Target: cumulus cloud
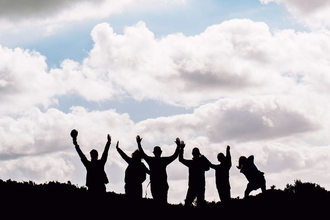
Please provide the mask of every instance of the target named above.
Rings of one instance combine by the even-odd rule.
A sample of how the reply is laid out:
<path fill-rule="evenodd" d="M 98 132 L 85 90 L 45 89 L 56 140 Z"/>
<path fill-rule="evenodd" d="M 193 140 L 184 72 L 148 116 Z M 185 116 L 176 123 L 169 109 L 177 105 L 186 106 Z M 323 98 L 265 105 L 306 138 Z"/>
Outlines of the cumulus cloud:
<path fill-rule="evenodd" d="M 82 21 L 91 20 L 95 20 L 105 18 L 111 15 L 118 14 L 134 9 L 135 11 L 148 10 L 153 10 L 159 8 L 164 8 L 175 5 L 185 5 L 185 0 L 156 0 L 158 1 L 142 0 L 135 1 L 129 0 L 123 0 L 119 1 L 113 0 L 70 0 L 48 1 L 37 0 L 35 1 L 13 0 L 14 1 L 5 0 L 0 2 L 0 23 L 1 25 L 0 32 L 28 32 L 31 28 L 43 35 L 48 35 L 56 33 L 57 30 Z"/>
<path fill-rule="evenodd" d="M 47 73 L 47 65 L 45 61 L 46 58 L 36 51 L 23 50 L 19 48 L 13 49 L 0 46 L 0 78 L 1 82 L 0 91 L 0 99 L 2 103 L 1 113 L 14 113 L 27 107 L 31 107 L 37 105 L 42 105 L 46 107 L 54 103 L 53 95 L 61 94 L 61 88 L 57 87 L 58 85 L 57 80 Z"/>
<path fill-rule="evenodd" d="M 310 133 L 316 133 L 323 128 L 320 122 L 309 116 L 281 104 L 281 100 L 273 100 L 252 98 L 242 100 L 228 99 L 224 99 L 211 103 L 206 104 L 198 108 L 191 114 L 179 115 L 170 117 L 144 120 L 136 124 L 138 130 L 149 139 L 154 139 L 158 141 L 169 142 L 172 138 L 177 136 L 185 140 L 194 140 L 190 145 L 203 147 L 207 146 L 209 152 L 216 153 L 210 146 L 217 143 L 239 144 L 249 142 L 260 142 L 272 140 L 276 140 L 280 141 L 287 138 L 299 138 Z"/>
<path fill-rule="evenodd" d="M 147 28 L 145 23 L 140 22 L 133 26 L 126 28 L 123 35 L 116 34 L 108 23 L 98 24 L 93 30 L 91 35 L 95 44 L 88 57 L 84 61 L 83 65 L 107 75 L 108 78 L 132 97 L 138 100 L 147 99 L 161 100 L 168 104 L 190 107 L 199 105 L 208 101 L 226 97 L 240 96 L 244 94 L 254 95 L 263 94 L 280 94 L 293 92 L 295 88 L 316 85 L 311 81 L 321 79 L 314 74 L 322 76 L 322 85 L 328 85 L 329 81 L 326 72 L 329 68 L 327 60 L 329 56 L 329 35 L 325 33 L 297 33 L 292 30 L 277 31 L 272 34 L 266 24 L 249 20 L 231 20 L 207 28 L 203 33 L 195 36 L 187 37 L 179 33 L 158 38 Z"/>
<path fill-rule="evenodd" d="M 0 118 L 0 124 L 1 148 L 0 157 L 2 165 L 0 171 L 2 178 L 6 179 L 10 178 L 18 180 L 32 180 L 40 182 L 55 180 L 64 181 L 71 180 L 74 184 L 84 185 L 86 172 L 75 151 L 69 134 L 72 128 L 79 130 L 78 141 L 84 153 L 89 157 L 89 151 L 94 148 L 102 152 L 106 142 L 106 134 L 110 133 L 112 137 L 112 143 L 106 168 L 110 181 L 108 190 L 119 192 L 123 192 L 123 174 L 127 165 L 120 157 L 114 149 L 115 141 L 120 140 L 120 146 L 128 155 L 136 149 L 135 135 L 140 134 L 143 138 L 142 145 L 147 153 L 152 156 L 152 150 L 155 145 L 161 145 L 164 157 L 173 154 L 175 147 L 174 141 L 177 136 L 186 141 L 185 159 L 192 158 L 191 151 L 193 147 L 198 147 L 204 155 L 214 163 L 218 163 L 215 156 L 220 152 L 225 152 L 225 148 L 228 144 L 232 146 L 233 167 L 231 171 L 232 194 L 241 197 L 246 181 L 234 166 L 241 155 L 256 155 L 256 163 L 259 168 L 275 180 L 269 183 L 281 186 L 275 176 L 281 173 L 297 173 L 296 177 L 304 177 L 315 168 L 322 169 L 327 169 L 329 155 L 319 148 L 316 151 L 308 146 L 305 140 L 308 133 L 314 131 L 315 125 L 307 118 L 291 110 L 291 115 L 286 119 L 287 123 L 295 125 L 290 129 L 286 129 L 287 124 L 283 122 L 289 111 L 268 102 L 257 102 L 253 99 L 242 102 L 237 100 L 222 100 L 201 106 L 191 114 L 187 114 L 146 120 L 138 123 L 131 121 L 128 114 L 119 114 L 115 110 L 99 111 L 89 111 L 82 107 L 73 107 L 69 113 L 65 113 L 53 108 L 43 112 L 36 108 L 32 108 L 19 117 L 15 118 L 4 116 Z M 187 168 L 175 160 L 168 168 L 169 181 L 171 186 L 170 193 L 170 202 L 182 202 L 185 196 Z M 228 124 L 227 112 L 230 115 L 241 114 L 237 109 L 245 109 L 250 124 L 258 124 L 250 131 L 251 126 L 242 119 L 240 123 Z M 208 182 L 207 193 L 210 200 L 218 200 L 214 185 L 214 172 L 210 170 L 207 174 Z M 263 123 L 264 117 L 273 120 L 273 127 Z M 319 182 L 323 179 L 318 176 L 310 179 Z M 287 176 L 287 180 L 294 178 L 292 174 Z M 303 171 L 306 175 L 297 175 Z M 262 134 L 268 134 L 265 139 Z M 245 132 L 236 132 L 241 129 Z M 249 133 L 252 137 L 247 138 Z"/>
<path fill-rule="evenodd" d="M 97 111 L 88 111 L 82 107 L 72 107 L 71 111 L 66 114 L 56 109 L 50 108 L 46 112 L 42 112 L 37 108 L 32 108 L 26 111 L 22 114 L 14 118 L 7 116 L 0 116 L 0 161 L 1 165 L 0 174 L 2 179 L 31 180 L 39 182 L 52 181 L 56 180 L 65 182 L 69 180 L 80 185 L 85 185 L 85 175 L 86 171 L 74 149 L 70 135 L 70 131 L 74 128 L 79 131 L 78 142 L 81 148 L 88 158 L 90 150 L 95 149 L 102 153 L 107 140 L 107 133 L 113 137 L 106 170 L 111 170 L 111 178 L 123 173 L 125 166 L 122 165 L 122 161 L 114 149 L 117 140 L 120 140 L 120 146 L 124 149 L 130 151 L 137 146 L 134 142 L 136 133 L 134 130 L 134 124 L 129 118 L 128 114 L 117 114 L 114 109 L 101 112 Z"/>
<path fill-rule="evenodd" d="M 187 37 L 179 33 L 158 38 L 147 28 L 145 23 L 139 21 L 135 26 L 126 27 L 123 35 L 116 34 L 108 23 L 103 23 L 96 26 L 91 33 L 94 45 L 88 56 L 82 63 L 66 60 L 61 63 L 61 67 L 48 70 L 45 62 L 46 58 L 37 52 L 19 49 L 1 48 L 3 58 L 0 63 L 0 81 L 1 97 L 3 104 L 1 111 L 6 112 L 14 109 L 18 111 L 26 107 L 37 105 L 48 106 L 57 102 L 56 97 L 67 94 L 76 94 L 89 101 L 103 102 L 109 100 L 115 100 L 130 97 L 139 101 L 144 99 L 155 100 L 171 105 L 177 105 L 185 107 L 196 107 L 202 104 L 225 97 L 238 98 L 246 96 L 280 96 L 291 105 L 296 104 L 296 107 L 305 106 L 298 111 L 311 110 L 315 106 L 306 106 L 302 104 L 307 100 L 316 105 L 320 103 L 322 94 L 326 94 L 330 83 L 330 79 L 327 73 L 330 68 L 328 63 L 330 51 L 330 36 L 327 32 L 309 33 L 302 33 L 291 30 L 284 30 L 271 33 L 267 25 L 263 23 L 237 19 L 228 21 L 209 27 L 202 33 L 195 36 Z M 264 118 L 263 123 L 271 123 L 268 119 Z M 294 97 L 304 94 L 304 99 Z"/>
<path fill-rule="evenodd" d="M 38 183 L 44 183 L 47 181 L 54 181 L 67 182 L 72 174 L 75 170 L 75 167 L 69 159 L 69 157 L 72 161 L 72 155 L 61 152 L 49 154 L 43 155 L 35 155 L 23 157 L 17 159 L 5 160 L 0 161 L 1 166 L 0 171 L 1 179 L 12 179 L 18 181 L 27 181 L 31 180 Z"/>
<path fill-rule="evenodd" d="M 161 145 L 164 155 L 171 155 L 175 149 L 174 139 L 178 136 L 187 142 L 185 157 L 190 158 L 192 147 L 198 147 L 213 163 L 217 163 L 216 154 L 220 151 L 224 152 L 227 144 L 232 146 L 233 165 L 239 156 L 255 154 L 257 166 L 269 176 L 269 184 L 283 184 L 281 174 L 285 180 L 299 178 L 324 184 L 330 178 L 325 174 L 329 166 L 329 156 L 325 149 L 329 146 L 329 107 L 328 99 L 330 79 L 328 75 L 330 55 L 329 34 L 325 32 L 303 33 L 287 30 L 271 32 L 265 23 L 234 19 L 209 27 L 201 34 L 189 37 L 179 33 L 157 38 L 142 21 L 126 28 L 121 35 L 114 32 L 108 23 L 96 25 L 91 34 L 95 44 L 86 59 L 81 63 L 66 59 L 59 68 L 48 69 L 43 55 L 33 51 L 0 47 L 0 97 L 1 103 L 0 132 L 0 149 L 1 173 L 4 178 L 23 178 L 42 181 L 58 179 L 65 181 L 71 179 L 83 186 L 85 179 L 85 171 L 74 150 L 69 133 L 73 127 L 79 131 L 78 142 L 87 155 L 92 148 L 102 151 L 106 141 L 106 134 L 111 133 L 114 143 L 120 139 L 120 146 L 128 153 L 136 149 L 135 136 L 139 133 L 143 138 L 143 146 L 150 156 L 155 145 Z M 119 114 L 115 110 L 99 111 L 76 106 L 66 113 L 56 109 L 57 97 L 72 94 L 78 95 L 85 100 L 101 102 L 131 97 L 137 100 L 149 99 L 170 105 L 178 105 L 194 109 L 193 113 L 149 119 L 134 123 L 127 113 Z M 112 147 L 106 169 L 110 179 L 109 190 L 123 192 L 123 173 L 126 165 Z M 186 168 L 176 161 L 168 167 L 170 185 L 174 188 L 172 201 L 182 201 L 185 194 L 182 187 L 186 187 Z M 234 166 L 231 171 L 233 196 L 243 192 L 246 181 Z M 209 181 L 213 181 L 213 172 L 208 172 Z M 214 189 L 207 193 L 209 198 L 216 193 Z M 314 173 L 313 168 L 317 169 L 320 175 Z"/>
<path fill-rule="evenodd" d="M 311 28 L 325 28 L 323 27 L 329 28 L 330 26 L 329 18 L 330 18 L 329 12 L 330 8 L 330 2 L 326 0 L 317 0 L 313 1 L 305 0 L 260 0 L 260 2 L 266 4 L 270 2 L 275 2 L 281 5 L 284 5 L 287 10 L 300 22 Z"/>

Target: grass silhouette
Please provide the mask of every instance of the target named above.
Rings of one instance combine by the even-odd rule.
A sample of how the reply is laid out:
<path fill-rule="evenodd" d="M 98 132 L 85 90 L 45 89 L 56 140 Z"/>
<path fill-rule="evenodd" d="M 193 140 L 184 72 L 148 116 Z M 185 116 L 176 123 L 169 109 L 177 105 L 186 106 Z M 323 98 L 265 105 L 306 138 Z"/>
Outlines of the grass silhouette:
<path fill-rule="evenodd" d="M 222 219 L 304 219 L 311 218 L 316 219 L 325 217 L 327 213 L 328 205 L 330 201 L 330 192 L 317 184 L 313 183 L 304 183 L 297 179 L 293 184 L 287 184 L 284 190 L 277 189 L 273 186 L 264 193 L 249 197 L 245 199 L 233 198 L 227 205 L 220 202 L 208 202 L 204 207 L 185 207 L 181 204 L 170 204 L 166 206 L 159 206 L 154 203 L 153 199 L 143 199 L 139 201 L 132 201 L 123 194 L 119 194 L 112 192 L 108 192 L 104 195 L 98 197 L 91 195 L 85 187 L 79 187 L 70 183 L 50 182 L 42 184 L 37 184 L 31 181 L 27 182 L 18 182 L 10 180 L 5 181 L 0 180 L 1 208 L 3 216 L 7 216 L 15 219 L 20 218 L 31 218 L 36 219 L 41 218 L 62 219 L 93 219 L 97 218 L 138 219 Z"/>

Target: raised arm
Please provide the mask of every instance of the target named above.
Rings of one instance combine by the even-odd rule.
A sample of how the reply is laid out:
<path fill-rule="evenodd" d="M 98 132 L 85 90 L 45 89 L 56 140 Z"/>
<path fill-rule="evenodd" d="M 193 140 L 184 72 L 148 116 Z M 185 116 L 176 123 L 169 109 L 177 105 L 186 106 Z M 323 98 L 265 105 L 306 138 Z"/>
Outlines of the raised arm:
<path fill-rule="evenodd" d="M 137 135 L 136 139 L 138 146 L 138 148 L 141 154 L 141 157 L 145 159 L 149 157 L 149 156 L 145 154 L 144 150 L 143 150 L 141 145 L 142 137 L 141 139 L 139 135 Z"/>
<path fill-rule="evenodd" d="M 103 163 L 105 164 L 107 160 L 109 148 L 110 148 L 111 141 L 111 137 L 108 133 L 107 138 L 107 142 L 102 155 L 101 159 L 102 163 Z"/>
<path fill-rule="evenodd" d="M 73 143 L 78 154 L 80 158 L 84 165 L 86 165 L 88 161 L 86 157 L 80 148 L 77 142 L 77 138 L 78 132 L 76 130 L 72 130 L 71 132 L 72 140 L 73 138 Z"/>
<path fill-rule="evenodd" d="M 167 164 L 171 163 L 172 162 L 178 157 L 180 149 L 181 143 L 179 138 L 176 138 L 175 142 L 177 146 L 175 152 L 173 153 L 174 154 L 168 157 L 163 157 L 167 159 Z M 182 143 L 184 143 L 183 141 Z"/>
<path fill-rule="evenodd" d="M 231 157 L 230 150 L 230 146 L 228 145 L 226 149 L 226 157 L 228 161 L 228 166 L 231 167 L 232 166 Z"/>
<path fill-rule="evenodd" d="M 86 157 L 80 148 L 78 144 L 75 144 L 75 148 L 81 160 L 84 165 L 87 164 L 88 161 Z"/>
<path fill-rule="evenodd" d="M 131 160 L 132 159 L 128 156 L 120 149 L 118 145 L 119 145 L 119 141 L 118 140 L 116 147 L 116 148 L 118 152 L 125 161 L 129 164 Z"/>
<path fill-rule="evenodd" d="M 189 166 L 189 164 L 188 160 L 187 160 L 183 158 L 185 143 L 182 141 L 180 145 L 179 154 L 179 161 L 184 164 L 184 165 Z"/>
<path fill-rule="evenodd" d="M 229 159 L 231 159 L 230 148 L 229 144 L 226 149 L 226 157 Z"/>

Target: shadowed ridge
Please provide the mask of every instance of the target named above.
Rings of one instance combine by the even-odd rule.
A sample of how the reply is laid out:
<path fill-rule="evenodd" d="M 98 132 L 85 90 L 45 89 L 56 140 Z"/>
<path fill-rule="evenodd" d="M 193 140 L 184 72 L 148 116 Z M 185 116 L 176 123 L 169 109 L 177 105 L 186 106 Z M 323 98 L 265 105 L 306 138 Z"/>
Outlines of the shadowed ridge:
<path fill-rule="evenodd" d="M 323 217 L 327 214 L 328 206 L 330 199 L 330 193 L 319 185 L 314 183 L 303 183 L 297 179 L 294 184 L 288 184 L 284 190 L 276 189 L 273 187 L 265 192 L 245 199 L 235 198 L 228 203 L 214 202 L 206 202 L 206 205 L 202 207 L 185 207 L 181 204 L 171 204 L 161 206 L 152 199 L 143 198 L 137 203 L 132 201 L 124 194 L 119 194 L 112 192 L 107 192 L 103 196 L 95 198 L 95 195 L 89 193 L 85 187 L 79 187 L 68 182 L 67 183 L 51 182 L 41 184 L 37 184 L 31 181 L 27 182 L 18 182 L 10 180 L 4 181 L 0 179 L 0 189 L 2 213 L 7 216 L 26 218 L 39 218 L 47 216 L 56 219 L 80 218 L 85 219 L 98 217 L 103 218 L 107 217 L 119 216 L 123 219 L 134 218 L 155 219 L 155 216 L 160 216 L 164 219 L 205 219 L 224 218 L 239 219 L 243 218 L 264 219 L 274 218 L 287 219 L 308 218 L 317 219 Z"/>

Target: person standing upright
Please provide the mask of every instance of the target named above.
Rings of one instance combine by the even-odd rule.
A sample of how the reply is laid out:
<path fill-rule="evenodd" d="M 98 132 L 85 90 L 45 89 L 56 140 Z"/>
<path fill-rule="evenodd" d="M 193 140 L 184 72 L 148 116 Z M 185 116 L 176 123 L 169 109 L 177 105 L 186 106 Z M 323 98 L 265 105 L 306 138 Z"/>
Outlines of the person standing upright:
<path fill-rule="evenodd" d="M 188 167 L 189 169 L 188 189 L 185 201 L 185 206 L 191 206 L 193 201 L 197 196 L 197 206 L 201 206 L 205 205 L 205 171 L 209 170 L 210 166 L 209 168 L 210 162 L 204 156 L 200 154 L 200 152 L 198 148 L 193 148 L 192 153 L 193 157 L 192 160 L 187 160 L 183 158 L 185 144 L 182 141 L 181 143 L 179 155 L 179 161 Z"/>
<path fill-rule="evenodd" d="M 88 160 L 80 148 L 80 147 L 77 142 L 77 137 L 78 133 L 76 130 L 72 130 L 71 135 L 73 139 L 73 143 L 78 154 L 87 171 L 86 180 L 86 186 L 88 187 L 88 191 L 95 194 L 102 194 L 106 192 L 106 188 L 105 185 L 109 182 L 106 174 L 104 170 L 104 167 L 107 160 L 109 148 L 111 143 L 111 137 L 108 133 L 107 138 L 107 142 L 100 160 L 98 160 L 98 154 L 97 150 L 94 149 L 90 151 L 91 161 Z"/>
<path fill-rule="evenodd" d="M 178 137 L 176 140 L 177 147 L 173 155 L 166 157 L 161 157 L 162 152 L 160 146 L 155 146 L 153 151 L 154 157 L 146 155 L 141 145 L 142 138 L 138 135 L 136 138 L 137 144 L 142 157 L 148 163 L 150 171 L 150 178 L 151 192 L 154 199 L 157 203 L 162 205 L 167 203 L 167 199 L 169 186 L 168 185 L 167 178 L 166 167 L 178 157 L 180 144 L 180 140 Z"/>
<path fill-rule="evenodd" d="M 146 177 L 146 173 L 150 173 L 148 168 L 141 161 L 141 154 L 139 150 L 135 150 L 132 154 L 132 156 L 130 157 L 124 153 L 124 151 L 120 149 L 118 145 L 117 144 L 116 148 L 118 152 L 121 156 L 128 164 L 128 166 L 125 172 L 125 192 L 127 196 L 134 200 L 141 199 L 142 197 L 143 190 L 142 189 L 142 183 L 145 181 Z"/>
<path fill-rule="evenodd" d="M 218 154 L 217 158 L 220 163 L 220 164 L 215 165 L 211 163 L 210 162 L 210 167 L 214 169 L 215 169 L 216 185 L 221 202 L 226 202 L 230 201 L 231 197 L 230 191 L 229 172 L 230 169 L 232 165 L 231 158 L 230 150 L 230 146 L 227 146 L 226 151 L 226 156 L 222 153 Z"/>

